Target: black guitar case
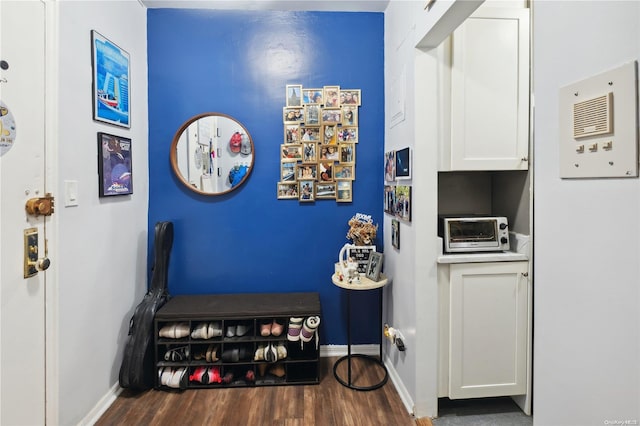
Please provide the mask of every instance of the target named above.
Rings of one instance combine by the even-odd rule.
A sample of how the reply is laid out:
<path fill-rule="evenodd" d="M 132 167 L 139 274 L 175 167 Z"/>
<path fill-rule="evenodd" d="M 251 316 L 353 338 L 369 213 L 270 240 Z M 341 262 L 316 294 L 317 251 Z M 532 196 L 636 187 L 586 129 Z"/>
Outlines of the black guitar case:
<path fill-rule="evenodd" d="M 119 374 L 119 383 L 121 387 L 137 390 L 145 390 L 154 387 L 155 372 L 154 347 L 153 343 L 154 337 L 154 320 L 157 310 L 167 302 L 169 297 L 167 282 L 169 261 L 173 240 L 173 224 L 169 222 L 158 222 L 155 227 L 154 256 L 154 265 L 152 271 L 151 285 L 140 304 L 136 308 L 129 324 L 128 339 L 125 346 L 123 359 Z"/>

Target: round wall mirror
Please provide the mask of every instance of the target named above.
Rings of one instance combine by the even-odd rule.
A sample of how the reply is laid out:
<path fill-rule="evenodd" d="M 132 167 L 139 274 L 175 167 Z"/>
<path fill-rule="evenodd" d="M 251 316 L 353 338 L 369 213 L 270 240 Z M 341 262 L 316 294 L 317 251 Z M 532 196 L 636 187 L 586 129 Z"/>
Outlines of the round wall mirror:
<path fill-rule="evenodd" d="M 243 125 L 232 117 L 225 114 L 212 112 L 197 115 L 186 121 L 178 130 L 173 138 L 170 155 L 170 159 L 173 171 L 183 184 L 193 191 L 205 195 L 219 195 L 227 193 L 241 186 L 247 179 L 253 167 L 254 159 L 254 147 L 252 139 L 249 133 Z"/>

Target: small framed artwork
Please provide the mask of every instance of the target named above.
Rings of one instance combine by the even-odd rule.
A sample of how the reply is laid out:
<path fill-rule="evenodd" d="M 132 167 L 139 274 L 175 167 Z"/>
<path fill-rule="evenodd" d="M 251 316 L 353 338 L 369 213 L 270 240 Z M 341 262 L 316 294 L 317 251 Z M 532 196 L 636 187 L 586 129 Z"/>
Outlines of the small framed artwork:
<path fill-rule="evenodd" d="M 298 181 L 310 179 L 317 180 L 317 164 L 296 164 L 296 175 Z"/>
<path fill-rule="evenodd" d="M 100 132 L 98 134 L 98 164 L 99 186 L 99 197 L 105 197 L 121 195 L 128 195 L 133 193 L 131 139 Z"/>
<path fill-rule="evenodd" d="M 318 148 L 317 149 L 318 144 L 315 142 L 306 142 L 302 144 L 303 156 L 302 161 L 305 163 L 316 163 L 318 160 L 317 156 Z"/>
<path fill-rule="evenodd" d="M 384 213 L 395 214 L 395 186 L 385 185 L 384 190 Z"/>
<path fill-rule="evenodd" d="M 92 58 L 93 80 L 92 84 L 93 104 L 93 119 L 130 129 L 130 59 L 129 54 L 93 29 L 91 33 L 92 45 Z"/>
<path fill-rule="evenodd" d="M 322 131 L 322 143 L 326 145 L 335 145 L 337 142 L 337 132 L 338 130 L 337 125 L 324 125 Z"/>
<path fill-rule="evenodd" d="M 342 106 L 342 126 L 358 126 L 358 117 L 357 115 L 358 111 L 357 107 L 353 106 Z"/>
<path fill-rule="evenodd" d="M 353 143 L 341 143 L 339 146 L 339 160 L 341 164 L 353 164 L 355 161 L 355 147 Z"/>
<path fill-rule="evenodd" d="M 320 150 L 320 159 L 321 161 L 326 160 L 339 160 L 339 156 L 338 147 L 337 145 L 321 145 Z"/>
<path fill-rule="evenodd" d="M 333 180 L 333 171 L 334 163 L 332 162 L 320 162 L 318 165 L 319 171 L 319 175 L 318 180 L 321 182 L 332 182 Z"/>
<path fill-rule="evenodd" d="M 302 161 L 302 145 L 298 144 L 282 144 L 281 147 L 282 156 L 281 159 L 282 162 L 289 161 Z"/>
<path fill-rule="evenodd" d="M 285 136 L 284 143 L 297 143 L 300 139 L 299 137 L 300 133 L 300 129 L 299 124 L 285 124 L 284 127 L 284 132 Z"/>
<path fill-rule="evenodd" d="M 336 182 L 318 182 L 316 188 L 316 199 L 336 199 Z"/>
<path fill-rule="evenodd" d="M 310 141 L 316 142 L 320 142 L 320 127 L 316 126 L 304 126 L 300 128 L 301 141 L 305 142 Z"/>
<path fill-rule="evenodd" d="M 322 116 L 321 123 L 324 125 L 331 125 L 340 124 L 342 121 L 342 110 L 339 108 L 323 108 L 322 111 Z"/>
<path fill-rule="evenodd" d="M 304 121 L 306 125 L 320 125 L 321 107 L 318 105 L 306 105 L 304 108 Z"/>
<path fill-rule="evenodd" d="M 348 165 L 338 164 L 334 166 L 334 179 L 339 180 L 355 180 L 354 171 L 354 165 Z"/>
<path fill-rule="evenodd" d="M 392 219 L 391 226 L 392 224 L 391 231 L 391 238 L 392 246 L 396 249 L 400 250 L 400 224 L 398 220 L 396 219 Z"/>
<path fill-rule="evenodd" d="M 339 99 L 340 87 L 338 86 L 323 86 L 323 96 L 324 104 L 325 108 L 340 107 L 340 97 Z"/>
<path fill-rule="evenodd" d="M 361 89 L 340 89 L 340 97 L 341 105 L 357 105 L 357 106 L 361 105 Z"/>
<path fill-rule="evenodd" d="M 381 269 L 382 269 L 383 257 L 383 253 L 374 252 L 370 252 L 366 273 L 366 278 L 375 281 L 379 281 Z"/>
<path fill-rule="evenodd" d="M 353 246 L 347 249 L 347 256 L 353 259 L 358 265 L 358 273 L 362 275 L 366 274 L 368 270 L 369 261 L 372 254 L 376 252 L 376 245 L 370 245 L 368 246 Z"/>
<path fill-rule="evenodd" d="M 283 107 L 283 122 L 286 124 L 301 124 L 304 120 L 304 108 L 287 107 Z"/>
<path fill-rule="evenodd" d="M 298 107 L 302 106 L 302 85 L 286 85 L 286 107 Z"/>
<path fill-rule="evenodd" d="M 337 182 L 337 187 L 336 202 L 352 202 L 352 180 L 341 180 Z"/>
<path fill-rule="evenodd" d="M 296 180 L 295 170 L 296 164 L 295 162 L 281 162 L 281 181 L 284 182 L 295 182 Z"/>
<path fill-rule="evenodd" d="M 303 89 L 303 104 L 308 105 L 319 105 L 323 104 L 323 89 L 319 88 L 314 88 L 310 89 Z"/>
<path fill-rule="evenodd" d="M 299 201 L 304 202 L 309 202 L 315 200 L 315 180 L 302 180 L 298 182 L 299 186 Z"/>
<path fill-rule="evenodd" d="M 385 153 L 384 170 L 385 181 L 390 182 L 395 181 L 395 151 L 390 151 Z"/>
<path fill-rule="evenodd" d="M 298 199 L 298 186 L 297 182 L 279 182 L 277 185 L 277 199 Z"/>
<path fill-rule="evenodd" d="M 395 151 L 395 180 L 404 180 L 411 179 L 411 155 L 410 148 L 408 147 L 403 149 Z"/>
<path fill-rule="evenodd" d="M 411 221 L 411 186 L 401 186 L 399 185 L 395 187 L 395 214 L 398 219 L 405 221 Z"/>
<path fill-rule="evenodd" d="M 338 131 L 338 137 L 337 135 L 338 142 L 345 142 L 358 143 L 358 127 L 341 127 Z"/>

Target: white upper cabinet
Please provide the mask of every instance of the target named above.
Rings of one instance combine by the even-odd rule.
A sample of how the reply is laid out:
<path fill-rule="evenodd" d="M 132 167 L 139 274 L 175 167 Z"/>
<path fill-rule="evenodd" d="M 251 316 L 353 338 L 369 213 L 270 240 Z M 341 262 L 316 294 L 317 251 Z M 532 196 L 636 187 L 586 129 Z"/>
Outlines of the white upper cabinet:
<path fill-rule="evenodd" d="M 445 160 L 440 170 L 528 170 L 529 140 L 529 10 L 516 8 L 483 8 L 472 15 L 452 34 L 451 61 L 451 121 L 450 136 L 451 146 L 444 149 L 450 156 L 450 164 Z"/>

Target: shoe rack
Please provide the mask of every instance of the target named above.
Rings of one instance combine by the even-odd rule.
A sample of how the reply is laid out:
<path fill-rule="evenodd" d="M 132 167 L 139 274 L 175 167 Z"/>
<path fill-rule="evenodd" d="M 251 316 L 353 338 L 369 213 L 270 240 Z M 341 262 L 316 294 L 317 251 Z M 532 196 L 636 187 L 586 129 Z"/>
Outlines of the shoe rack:
<path fill-rule="evenodd" d="M 156 389 L 174 389 L 305 384 L 319 384 L 319 327 L 321 315 L 319 293 L 269 293 L 257 294 L 184 295 L 174 297 L 157 311 L 154 322 L 155 346 Z"/>

